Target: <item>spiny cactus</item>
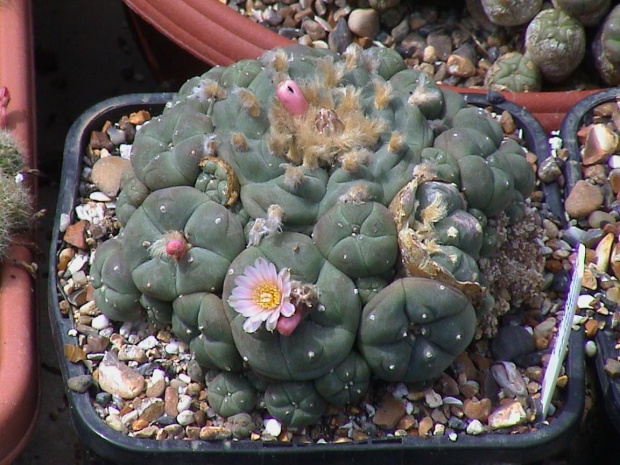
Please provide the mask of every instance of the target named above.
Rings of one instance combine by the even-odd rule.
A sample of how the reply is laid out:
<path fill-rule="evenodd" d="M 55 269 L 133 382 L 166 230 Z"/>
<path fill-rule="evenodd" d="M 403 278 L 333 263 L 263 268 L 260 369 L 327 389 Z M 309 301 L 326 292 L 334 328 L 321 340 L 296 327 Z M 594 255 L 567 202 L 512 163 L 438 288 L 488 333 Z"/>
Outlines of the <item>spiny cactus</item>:
<path fill-rule="evenodd" d="M 485 111 L 469 107 L 461 95 L 440 89 L 421 73 L 407 69 L 401 57 L 392 49 L 362 49 L 354 44 L 340 56 L 327 51 L 296 46 L 264 53 L 258 60 L 244 60 L 228 67 L 216 67 L 186 83 L 163 113 L 137 131 L 132 151 L 133 172 L 126 176 L 116 210 L 123 227 L 117 239 L 101 246 L 93 263 L 97 301 L 100 309 L 114 319 L 132 320 L 140 313 L 139 304 L 158 322 L 170 321 L 175 334 L 186 343 L 201 366 L 222 372 L 209 384 L 209 404 L 223 417 L 254 408 L 258 390 L 269 413 L 291 427 L 316 423 L 329 403 L 341 406 L 360 401 L 375 377 L 425 386 L 433 382 L 471 342 L 477 325 L 476 309 L 493 307 L 477 260 L 492 255 L 502 242 L 489 220 L 522 205 L 534 187 L 534 175 L 519 144 L 505 143 L 501 125 Z"/>

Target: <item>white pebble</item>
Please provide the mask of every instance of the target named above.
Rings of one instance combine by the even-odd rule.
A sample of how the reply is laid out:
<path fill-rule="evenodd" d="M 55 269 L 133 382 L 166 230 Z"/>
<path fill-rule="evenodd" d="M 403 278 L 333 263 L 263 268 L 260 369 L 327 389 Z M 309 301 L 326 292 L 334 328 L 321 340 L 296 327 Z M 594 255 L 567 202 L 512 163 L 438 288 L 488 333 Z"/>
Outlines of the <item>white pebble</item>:
<path fill-rule="evenodd" d="M 279 423 L 276 419 L 270 419 L 265 422 L 265 431 L 270 435 L 274 437 L 278 437 L 281 433 L 282 429 L 280 421 Z"/>
<path fill-rule="evenodd" d="M 131 151 L 132 145 L 128 144 L 121 144 L 119 147 L 120 156 L 126 159 L 130 159 L 131 157 Z"/>
<path fill-rule="evenodd" d="M 89 196 L 90 199 L 94 201 L 101 202 L 107 202 L 111 200 L 107 195 L 102 192 L 98 191 L 94 192 L 92 192 Z"/>
<path fill-rule="evenodd" d="M 110 322 L 106 315 L 105 314 L 101 314 L 92 319 L 91 324 L 92 327 L 97 330 L 101 330 L 110 326 Z"/>
<path fill-rule="evenodd" d="M 154 369 L 151 378 L 151 382 L 154 383 L 159 382 L 157 381 L 161 380 L 165 379 L 165 373 L 163 370 L 159 369 Z"/>
<path fill-rule="evenodd" d="M 183 382 L 187 384 L 191 383 L 192 380 L 191 379 L 188 375 L 184 373 L 180 373 L 178 376 L 178 379 Z"/>
<path fill-rule="evenodd" d="M 61 232 L 65 232 L 71 222 L 70 217 L 67 213 L 63 213 L 60 215 L 59 222 L 59 231 Z"/>
<path fill-rule="evenodd" d="M 400 382 L 401 383 L 398 383 L 393 386 L 392 395 L 397 398 L 404 398 L 410 392 L 404 383 Z"/>
<path fill-rule="evenodd" d="M 131 333 L 131 332 L 133 325 L 131 322 L 126 322 L 121 325 L 121 326 L 119 330 L 119 334 L 124 338 L 128 338 Z"/>
<path fill-rule="evenodd" d="M 191 407 L 192 399 L 189 395 L 181 395 L 177 404 L 177 410 L 180 412 L 187 410 Z"/>
<path fill-rule="evenodd" d="M 620 168 L 620 155 L 613 155 L 609 158 L 608 163 L 609 167 L 613 169 Z"/>
<path fill-rule="evenodd" d="M 151 335 L 144 339 L 138 343 L 138 347 L 144 350 L 148 350 L 157 347 L 159 344 L 159 342 L 155 336 Z"/>
<path fill-rule="evenodd" d="M 466 430 L 467 434 L 473 435 L 477 435 L 485 432 L 485 428 L 484 427 L 480 421 L 476 419 L 475 419 L 467 426 Z"/>
<path fill-rule="evenodd" d="M 193 423 L 194 423 L 194 415 L 192 411 L 188 410 L 184 410 L 178 414 L 176 418 L 178 423 L 182 426 L 187 426 Z"/>
<path fill-rule="evenodd" d="M 597 351 L 597 346 L 594 340 L 589 340 L 586 342 L 585 349 L 586 355 L 589 357 L 593 357 L 596 355 Z"/>
<path fill-rule="evenodd" d="M 179 350 L 179 345 L 177 341 L 171 341 L 170 343 L 166 344 L 165 348 L 165 352 L 168 354 L 173 355 L 178 354 Z"/>
<path fill-rule="evenodd" d="M 72 275 L 80 271 L 89 260 L 89 254 L 79 253 L 75 255 L 68 265 L 66 270 Z"/>
<path fill-rule="evenodd" d="M 596 299 L 594 296 L 587 294 L 583 294 L 578 297 L 577 303 L 577 307 L 581 309 L 592 308 L 593 308 L 593 304 Z"/>

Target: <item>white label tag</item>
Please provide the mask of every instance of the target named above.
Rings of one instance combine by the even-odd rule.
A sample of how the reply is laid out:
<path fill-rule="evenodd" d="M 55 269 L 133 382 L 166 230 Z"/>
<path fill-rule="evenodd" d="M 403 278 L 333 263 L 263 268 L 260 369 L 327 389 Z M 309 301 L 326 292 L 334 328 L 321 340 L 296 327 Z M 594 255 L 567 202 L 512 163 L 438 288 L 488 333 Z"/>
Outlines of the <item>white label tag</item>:
<path fill-rule="evenodd" d="M 571 333 L 574 317 L 581 288 L 585 265 L 585 245 L 579 244 L 577 257 L 575 263 L 568 295 L 564 309 L 564 316 L 557 334 L 554 347 L 543 379 L 541 400 L 542 402 L 542 418 L 546 418 L 551 400 L 553 394 L 556 386 L 558 376 L 568 348 L 568 344 Z"/>

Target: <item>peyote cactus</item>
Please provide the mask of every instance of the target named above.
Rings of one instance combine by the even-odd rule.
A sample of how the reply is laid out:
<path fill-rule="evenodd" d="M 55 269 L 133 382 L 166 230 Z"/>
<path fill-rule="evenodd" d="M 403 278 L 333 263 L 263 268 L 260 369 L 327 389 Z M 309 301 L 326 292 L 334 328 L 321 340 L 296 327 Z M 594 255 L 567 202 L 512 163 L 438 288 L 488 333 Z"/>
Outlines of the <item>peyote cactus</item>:
<path fill-rule="evenodd" d="M 534 188 L 534 174 L 519 143 L 506 141 L 500 124 L 486 111 L 469 107 L 461 95 L 440 89 L 420 72 L 407 70 L 402 58 L 392 49 L 363 49 L 353 44 L 342 55 L 298 46 L 267 52 L 257 60 L 244 60 L 228 67 L 217 67 L 187 82 L 161 115 L 137 131 L 132 151 L 133 172 L 126 176 L 117 204 L 122 233 L 99 248 L 93 264 L 97 302 L 101 310 L 115 320 L 134 320 L 143 306 L 155 321 L 168 322 L 203 367 L 220 372 L 209 384 L 209 404 L 223 417 L 253 409 L 260 391 L 268 412 L 286 425 L 301 426 L 318 422 L 328 403 L 342 406 L 362 400 L 374 377 L 424 386 L 434 381 L 471 342 L 477 327 L 477 312 L 494 306 L 477 260 L 494 255 L 505 237 L 496 231 L 494 217 L 518 220 L 517 213 Z"/>
<path fill-rule="evenodd" d="M 24 184 L 22 172 L 24 168 L 24 161 L 22 151 L 13 133 L 3 127 L 2 117 L 4 113 L 0 113 L 0 263 L 5 259 L 14 235 L 29 228 L 34 215 L 33 201 L 27 188 Z M 7 88 L 3 86 L 0 90 L 0 112 L 6 112 L 6 107 L 9 101 L 9 96 Z"/>
<path fill-rule="evenodd" d="M 595 66 L 598 70 L 601 77 L 606 84 L 610 86 L 617 86 L 620 82 L 620 30 L 619 26 L 620 16 L 620 5 L 614 7 L 605 18 L 602 25 L 599 30 L 592 46 Z"/>
<path fill-rule="evenodd" d="M 563 10 L 554 8 L 540 11 L 527 26 L 525 41 L 525 56 L 532 60 L 539 69 L 543 77 L 550 82 L 560 82 L 569 76 L 578 66 L 585 56 L 586 38 L 584 26 Z"/>

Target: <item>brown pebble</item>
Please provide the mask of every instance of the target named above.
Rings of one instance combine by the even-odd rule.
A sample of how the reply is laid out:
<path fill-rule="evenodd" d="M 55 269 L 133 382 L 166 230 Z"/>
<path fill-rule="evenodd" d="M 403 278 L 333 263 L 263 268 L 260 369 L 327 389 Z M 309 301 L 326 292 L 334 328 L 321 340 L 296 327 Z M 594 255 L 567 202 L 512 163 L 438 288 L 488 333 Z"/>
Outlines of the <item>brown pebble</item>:
<path fill-rule="evenodd" d="M 199 439 L 210 441 L 218 441 L 228 439 L 232 437 L 232 432 L 229 428 L 218 426 L 206 426 L 200 429 Z"/>
<path fill-rule="evenodd" d="M 463 412 L 467 418 L 472 419 L 476 419 L 484 423 L 487 421 L 488 417 L 491 412 L 492 406 L 491 400 L 487 398 L 479 399 L 473 398 L 471 399 L 465 399 L 463 406 Z"/>
<path fill-rule="evenodd" d="M 151 116 L 149 112 L 145 110 L 141 110 L 137 112 L 135 112 L 130 114 L 128 119 L 131 124 L 136 125 L 140 125 L 147 121 L 151 119 Z"/>
<path fill-rule="evenodd" d="M 177 407 L 179 401 L 179 397 L 178 390 L 171 386 L 167 386 L 164 393 L 165 408 L 165 412 L 168 416 L 175 417 L 179 414 Z"/>
<path fill-rule="evenodd" d="M 584 325 L 585 329 L 585 333 L 588 338 L 594 338 L 594 337 L 598 331 L 599 327 L 599 324 L 597 320 L 593 319 L 588 319 Z"/>
<path fill-rule="evenodd" d="M 468 58 L 455 54 L 451 54 L 446 62 L 447 66 L 447 72 L 451 75 L 460 77 L 465 78 L 470 77 L 474 75 L 476 71 L 474 64 Z"/>
<path fill-rule="evenodd" d="M 526 420 L 527 415 L 520 402 L 507 399 L 507 402 L 501 405 L 490 414 L 488 420 L 488 424 L 491 429 L 496 429 L 514 426 L 522 423 Z"/>
<path fill-rule="evenodd" d="M 397 429 L 408 430 L 416 426 L 417 422 L 414 416 L 412 415 L 404 415 L 398 422 L 396 426 Z"/>
<path fill-rule="evenodd" d="M 424 438 L 428 437 L 432 428 L 434 423 L 431 417 L 427 416 L 420 420 L 418 430 L 419 436 Z"/>
<path fill-rule="evenodd" d="M 612 378 L 615 379 L 620 377 L 620 362 L 617 360 L 611 358 L 607 358 L 605 361 L 604 369 L 607 374 Z"/>
<path fill-rule="evenodd" d="M 386 394 L 383 398 L 373 418 L 373 423 L 382 429 L 387 430 L 393 429 L 401 418 L 405 415 L 405 406 L 403 402 L 390 394 Z"/>
<path fill-rule="evenodd" d="M 81 220 L 77 222 L 68 226 L 63 236 L 63 240 L 69 244 L 74 246 L 80 249 L 84 250 L 89 249 L 86 240 L 85 233 L 88 227 L 89 223 L 87 220 Z"/>
<path fill-rule="evenodd" d="M 81 361 L 86 360 L 86 355 L 84 351 L 79 346 L 72 344 L 64 344 L 64 352 L 65 356 L 69 361 L 73 363 L 77 363 Z"/>
<path fill-rule="evenodd" d="M 503 111 L 500 117 L 499 121 L 505 134 L 510 134 L 514 133 L 516 129 L 516 125 L 513 118 L 511 113 L 507 111 Z"/>
<path fill-rule="evenodd" d="M 121 180 L 122 174 L 132 169 L 130 160 L 117 156 L 111 156 L 98 159 L 93 166 L 91 176 L 92 181 L 99 190 L 111 198 L 116 198 L 120 189 Z"/>
<path fill-rule="evenodd" d="M 138 431 L 143 429 L 149 425 L 149 421 L 148 423 L 147 421 L 142 419 L 138 419 L 132 423 L 131 428 L 134 431 Z"/>
<path fill-rule="evenodd" d="M 157 381 L 149 386 L 146 391 L 146 396 L 149 397 L 157 398 L 161 397 L 164 393 L 166 386 L 165 380 L 163 379 L 158 379 Z"/>
<path fill-rule="evenodd" d="M 583 180 L 579 180 L 572 189 L 565 203 L 565 208 L 570 217 L 577 219 L 584 218 L 594 211 L 601 207 L 603 203 L 603 196 L 599 188 Z"/>
<path fill-rule="evenodd" d="M 604 124 L 593 124 L 587 132 L 582 155 L 582 161 L 585 166 L 595 164 L 606 162 L 615 151 L 618 146 L 619 137 Z"/>
<path fill-rule="evenodd" d="M 111 141 L 108 135 L 105 131 L 92 131 L 90 136 L 90 140 L 89 144 L 92 150 L 98 149 L 102 149 L 104 148 L 108 150 L 113 150 L 115 147 Z"/>
<path fill-rule="evenodd" d="M 63 272 L 66 270 L 68 264 L 75 255 L 75 249 L 67 247 L 61 250 L 59 254 L 58 259 L 57 270 Z"/>

